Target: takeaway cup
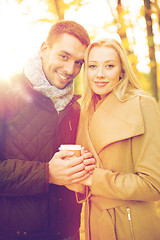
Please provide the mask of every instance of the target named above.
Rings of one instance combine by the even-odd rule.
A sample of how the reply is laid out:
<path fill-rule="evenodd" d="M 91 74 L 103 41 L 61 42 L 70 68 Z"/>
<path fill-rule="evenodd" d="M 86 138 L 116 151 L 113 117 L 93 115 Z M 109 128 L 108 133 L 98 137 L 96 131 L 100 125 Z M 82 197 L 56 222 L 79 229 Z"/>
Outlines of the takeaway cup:
<path fill-rule="evenodd" d="M 59 150 L 68 150 L 74 152 L 75 156 L 79 157 L 81 154 L 81 145 L 77 145 L 67 144 L 63 144 L 65 145 L 61 145 L 59 148 Z"/>

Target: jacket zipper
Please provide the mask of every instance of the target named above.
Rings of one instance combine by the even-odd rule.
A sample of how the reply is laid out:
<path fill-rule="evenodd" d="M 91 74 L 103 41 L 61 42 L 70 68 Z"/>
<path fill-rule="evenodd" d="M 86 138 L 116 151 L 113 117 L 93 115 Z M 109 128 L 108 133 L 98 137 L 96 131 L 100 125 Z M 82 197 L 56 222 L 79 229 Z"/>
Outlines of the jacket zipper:
<path fill-rule="evenodd" d="M 131 240 L 135 240 L 133 230 L 132 222 L 131 215 L 131 211 L 129 207 L 127 207 L 127 213 L 130 227 L 131 236 Z"/>
<path fill-rule="evenodd" d="M 72 131 L 72 127 L 70 119 L 69 121 L 69 127 L 70 131 Z"/>

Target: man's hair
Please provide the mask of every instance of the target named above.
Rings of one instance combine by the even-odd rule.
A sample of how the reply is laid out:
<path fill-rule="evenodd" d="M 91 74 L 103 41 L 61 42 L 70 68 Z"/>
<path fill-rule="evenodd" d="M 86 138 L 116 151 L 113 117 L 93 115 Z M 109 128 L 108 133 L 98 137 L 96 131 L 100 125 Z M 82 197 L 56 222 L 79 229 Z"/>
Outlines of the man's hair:
<path fill-rule="evenodd" d="M 50 30 L 48 35 L 47 40 L 46 40 L 50 47 L 52 47 L 54 40 L 57 36 L 61 34 L 66 34 L 64 33 L 71 35 L 79 40 L 83 45 L 88 46 L 90 43 L 90 39 L 88 34 L 84 27 L 77 23 L 77 22 L 66 20 L 61 20 L 63 21 L 59 21 L 53 24 Z"/>

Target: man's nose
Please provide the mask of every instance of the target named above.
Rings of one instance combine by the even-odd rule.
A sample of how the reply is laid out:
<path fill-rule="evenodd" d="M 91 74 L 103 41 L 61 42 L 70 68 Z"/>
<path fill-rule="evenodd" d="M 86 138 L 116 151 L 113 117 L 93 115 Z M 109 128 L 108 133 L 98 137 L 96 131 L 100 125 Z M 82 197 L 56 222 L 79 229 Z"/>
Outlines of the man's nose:
<path fill-rule="evenodd" d="M 74 61 L 70 61 L 66 63 L 65 66 L 65 70 L 66 74 L 71 75 L 73 75 L 75 70 L 75 62 Z"/>

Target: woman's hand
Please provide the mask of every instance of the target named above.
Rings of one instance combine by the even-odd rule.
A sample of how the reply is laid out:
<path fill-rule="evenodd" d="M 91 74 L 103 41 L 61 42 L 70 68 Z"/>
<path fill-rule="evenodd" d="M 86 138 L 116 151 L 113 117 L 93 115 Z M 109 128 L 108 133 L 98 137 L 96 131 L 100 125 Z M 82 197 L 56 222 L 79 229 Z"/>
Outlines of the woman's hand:
<path fill-rule="evenodd" d="M 93 174 L 92 176 L 91 174 L 87 177 L 89 178 L 84 179 L 86 180 L 81 181 L 81 185 L 82 184 L 86 186 L 91 187 L 92 183 Z"/>
<path fill-rule="evenodd" d="M 95 168 L 96 161 L 94 157 L 93 159 L 93 155 L 82 147 L 81 152 L 81 154 L 83 157 L 84 158 L 83 163 L 85 165 L 85 169 L 87 173 L 88 172 L 91 176 L 92 175 Z"/>
<path fill-rule="evenodd" d="M 85 186 L 83 184 L 77 183 L 73 183 L 75 184 L 69 184 L 64 186 L 66 187 L 70 190 L 76 192 L 80 192 L 78 193 L 84 194 L 85 192 Z"/>

